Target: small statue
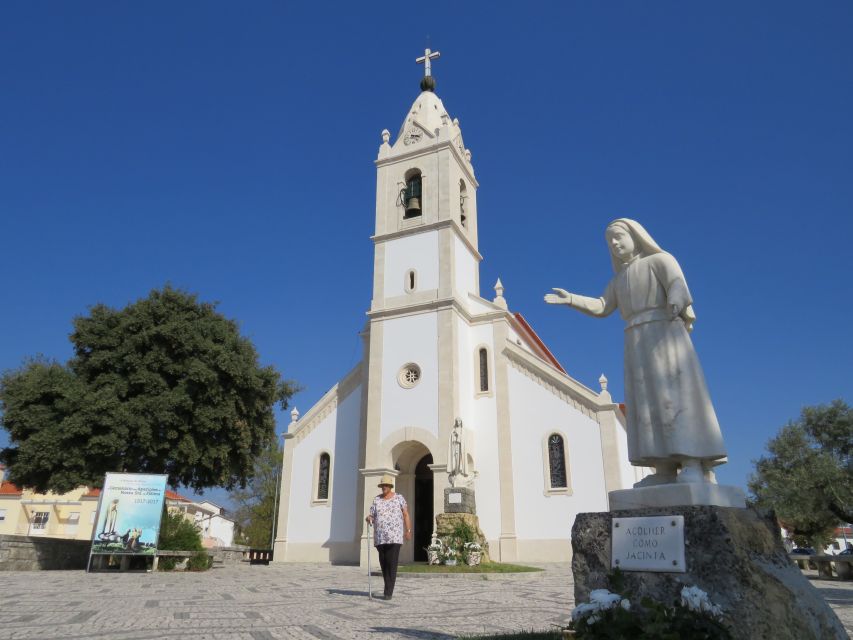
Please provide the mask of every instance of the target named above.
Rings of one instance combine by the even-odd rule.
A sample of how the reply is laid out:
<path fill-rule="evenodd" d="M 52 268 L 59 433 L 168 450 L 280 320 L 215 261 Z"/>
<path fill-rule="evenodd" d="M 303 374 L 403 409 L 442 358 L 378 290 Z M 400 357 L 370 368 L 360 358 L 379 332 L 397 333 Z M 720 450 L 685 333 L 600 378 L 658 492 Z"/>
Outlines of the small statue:
<path fill-rule="evenodd" d="M 118 513 L 119 499 L 113 499 L 109 505 L 100 537 L 107 537 L 114 536 L 116 532 Z"/>
<path fill-rule="evenodd" d="M 547 303 L 567 305 L 594 317 L 606 317 L 617 309 L 626 322 L 624 356 L 625 394 L 628 418 L 628 455 L 633 465 L 654 467 L 656 472 L 637 483 L 635 487 L 678 482 L 715 482 L 711 467 L 725 462 L 726 453 L 720 429 L 700 364 L 689 335 L 696 317 L 692 308 L 692 300 L 680 267 L 674 257 L 661 249 L 637 221 L 622 218 L 614 221 L 605 230 L 615 275 L 600 298 L 589 298 L 558 289 L 544 297 Z"/>
<path fill-rule="evenodd" d="M 467 462 L 467 456 L 464 441 L 462 420 L 457 418 L 450 436 L 447 460 L 447 470 L 451 487 L 456 487 L 459 476 L 468 477 Z"/>

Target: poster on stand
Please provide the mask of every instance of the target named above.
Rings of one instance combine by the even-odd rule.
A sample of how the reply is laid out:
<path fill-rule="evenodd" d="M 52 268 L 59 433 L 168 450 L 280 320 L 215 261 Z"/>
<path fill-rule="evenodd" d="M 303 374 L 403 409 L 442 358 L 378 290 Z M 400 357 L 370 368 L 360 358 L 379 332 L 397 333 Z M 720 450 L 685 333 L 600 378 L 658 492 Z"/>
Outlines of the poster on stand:
<path fill-rule="evenodd" d="M 107 473 L 101 494 L 98 512 L 92 539 L 91 555 L 118 555 L 122 554 L 154 556 L 156 553 L 168 475 L 124 473 Z"/>

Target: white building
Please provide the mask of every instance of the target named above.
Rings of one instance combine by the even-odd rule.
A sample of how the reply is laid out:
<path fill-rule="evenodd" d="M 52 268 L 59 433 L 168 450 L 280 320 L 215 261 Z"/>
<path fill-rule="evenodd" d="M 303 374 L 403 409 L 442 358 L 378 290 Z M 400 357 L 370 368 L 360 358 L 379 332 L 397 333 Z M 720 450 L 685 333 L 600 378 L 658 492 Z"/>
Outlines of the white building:
<path fill-rule="evenodd" d="M 233 545 L 234 531 L 234 521 L 224 515 L 225 509 L 209 501 L 195 502 L 167 489 L 166 494 L 166 506 L 172 511 L 182 513 L 186 519 L 195 524 L 198 529 L 202 539 L 202 543 L 206 548 L 221 547 L 229 547 Z"/>
<path fill-rule="evenodd" d="M 463 420 L 468 467 L 481 528 L 489 540 L 491 557 L 498 561 L 557 561 L 571 558 L 570 533 L 577 512 L 608 510 L 607 491 L 630 487 L 642 474 L 628 463 L 624 416 L 607 391 L 604 377 L 597 392 L 570 377 L 520 314 L 510 311 L 499 280 L 492 301 L 480 296 L 477 190 L 474 168 L 459 125 L 433 90 L 432 78 L 426 78 L 395 139 L 385 129 L 376 162 L 377 174 L 373 295 L 364 332 L 364 360 L 299 419 L 295 410 L 285 443 L 275 561 L 365 562 L 365 516 L 382 473 L 397 476 L 397 491 L 407 498 L 414 525 L 414 540 L 403 546 L 401 562 L 422 558 L 433 531 L 435 515 L 443 511 L 448 442 L 456 418 Z"/>

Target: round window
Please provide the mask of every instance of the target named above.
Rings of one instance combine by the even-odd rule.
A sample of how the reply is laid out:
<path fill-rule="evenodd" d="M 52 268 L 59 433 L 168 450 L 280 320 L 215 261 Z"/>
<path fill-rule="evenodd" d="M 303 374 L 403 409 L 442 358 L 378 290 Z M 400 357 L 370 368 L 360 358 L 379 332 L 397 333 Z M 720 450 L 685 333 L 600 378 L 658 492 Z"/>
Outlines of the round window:
<path fill-rule="evenodd" d="M 417 364 L 409 363 L 402 367 L 398 375 L 398 381 L 401 386 L 405 388 L 412 388 L 418 383 L 421 378 L 421 369 Z"/>

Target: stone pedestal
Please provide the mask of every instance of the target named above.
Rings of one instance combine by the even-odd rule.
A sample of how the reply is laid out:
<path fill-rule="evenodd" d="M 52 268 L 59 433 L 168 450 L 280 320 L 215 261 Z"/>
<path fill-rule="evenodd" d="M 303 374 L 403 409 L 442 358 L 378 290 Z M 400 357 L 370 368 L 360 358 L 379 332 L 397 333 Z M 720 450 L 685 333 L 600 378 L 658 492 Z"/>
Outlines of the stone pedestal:
<path fill-rule="evenodd" d="M 610 511 L 645 508 L 672 507 L 687 505 L 704 505 L 726 507 L 745 508 L 745 496 L 742 490 L 737 487 L 705 483 L 671 483 L 653 486 L 619 490 L 608 492 Z"/>
<path fill-rule="evenodd" d="M 449 487 L 444 489 L 444 507 L 443 511 L 446 513 L 463 513 L 476 514 L 476 508 L 474 490 L 469 487 Z"/>
<path fill-rule="evenodd" d="M 436 516 L 436 536 L 439 538 L 451 537 L 458 523 L 463 522 L 472 528 L 476 533 L 476 540 L 482 547 L 481 563 L 490 563 L 488 543 L 485 536 L 479 527 L 479 520 L 478 516 L 468 513 L 443 513 Z"/>
<path fill-rule="evenodd" d="M 750 509 L 724 508 L 713 506 L 692 506 L 688 507 L 651 508 L 599 513 L 582 513 L 577 516 L 572 532 L 575 603 L 588 602 L 590 590 L 611 587 L 607 577 L 611 574 L 611 518 L 684 515 L 684 526 L 686 573 L 660 573 L 625 571 L 623 594 L 629 593 L 633 604 L 645 596 L 664 603 L 679 601 L 682 587 L 695 585 L 707 592 L 711 600 L 723 608 L 725 624 L 736 639 L 772 638 L 776 640 L 841 639 L 847 636 L 839 620 L 823 598 L 789 558 L 782 544 L 778 525 L 773 517 L 762 516 Z"/>

